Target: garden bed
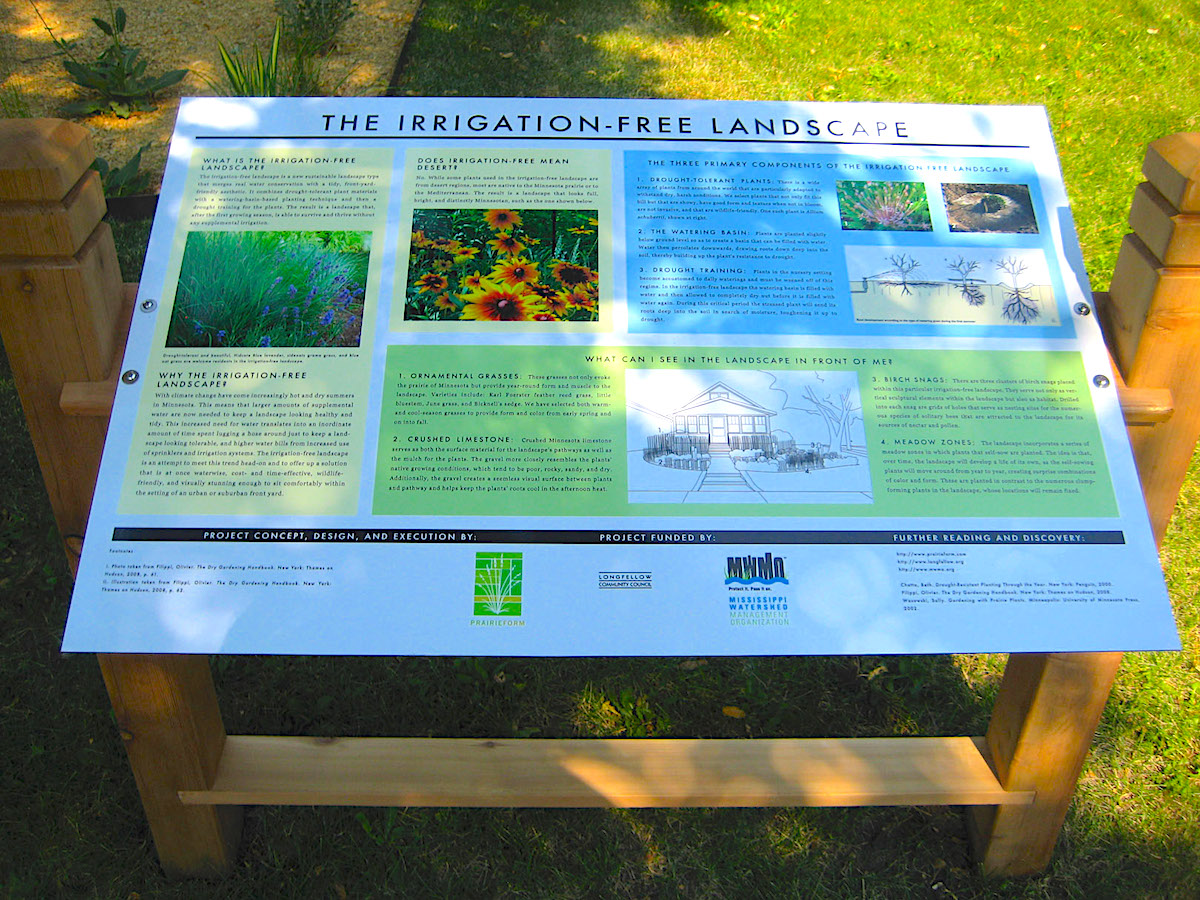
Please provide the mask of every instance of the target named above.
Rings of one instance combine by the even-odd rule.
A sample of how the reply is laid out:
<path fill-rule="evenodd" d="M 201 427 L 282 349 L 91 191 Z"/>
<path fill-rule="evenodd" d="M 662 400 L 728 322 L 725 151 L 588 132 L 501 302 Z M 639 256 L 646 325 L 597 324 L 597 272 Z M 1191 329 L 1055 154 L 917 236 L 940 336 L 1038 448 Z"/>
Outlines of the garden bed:
<path fill-rule="evenodd" d="M 181 68 L 190 70 L 182 82 L 164 91 L 153 111 L 135 113 L 125 120 L 109 113 L 78 119 L 92 131 L 99 156 L 118 166 L 127 160 L 145 143 L 152 144 L 143 155 L 143 167 L 156 185 L 162 170 L 180 96 L 218 94 L 205 79 L 224 82 L 217 45 L 219 40 L 229 48 L 268 47 L 276 17 L 273 0 L 119 0 L 129 17 L 123 40 L 149 60 L 149 76 Z M 384 93 L 420 0 L 357 0 L 357 11 L 344 25 L 335 48 L 324 58 L 322 86 L 335 95 L 372 95 Z M 87 95 L 69 80 L 53 42 L 28 0 L 13 0 L 0 5 L 0 87 L 34 116 L 59 116 L 61 106 Z M 107 39 L 92 23 L 92 17 L 109 18 L 105 0 L 42 0 L 37 6 L 58 38 L 78 41 L 79 57 L 90 62 L 101 52 Z"/>

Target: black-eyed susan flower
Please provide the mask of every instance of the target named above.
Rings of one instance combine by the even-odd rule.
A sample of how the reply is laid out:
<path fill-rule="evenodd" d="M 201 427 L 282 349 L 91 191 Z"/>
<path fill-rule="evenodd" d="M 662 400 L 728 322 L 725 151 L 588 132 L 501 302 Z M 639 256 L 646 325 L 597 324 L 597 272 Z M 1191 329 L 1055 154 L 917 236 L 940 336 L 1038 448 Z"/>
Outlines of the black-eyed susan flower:
<path fill-rule="evenodd" d="M 594 280 L 598 277 L 594 271 L 586 267 L 565 261 L 557 261 L 553 267 L 552 274 L 560 283 L 569 288 Z"/>
<path fill-rule="evenodd" d="M 496 264 L 489 275 L 493 280 L 510 287 L 538 281 L 538 265 L 525 257 L 513 256 Z"/>
<path fill-rule="evenodd" d="M 528 283 L 526 287 L 527 292 L 535 295 L 542 299 L 546 299 L 554 296 L 558 293 L 557 289 L 550 285 L 536 282 Z"/>
<path fill-rule="evenodd" d="M 590 292 L 576 287 L 567 298 L 568 304 L 594 314 L 597 308 L 597 297 Z"/>
<path fill-rule="evenodd" d="M 492 321 L 530 321 L 533 315 L 543 311 L 536 306 L 533 297 L 525 293 L 501 288 L 495 288 L 470 295 L 460 315 L 461 320 Z"/>
<path fill-rule="evenodd" d="M 422 275 L 417 280 L 418 291 L 422 292 L 437 293 L 445 290 L 448 285 L 447 279 L 441 274 L 431 272 Z"/>
<path fill-rule="evenodd" d="M 497 234 L 496 238 L 488 242 L 489 246 L 493 247 L 497 254 L 502 253 L 512 255 L 516 255 L 525 249 L 525 245 L 509 232 L 502 232 Z"/>
<path fill-rule="evenodd" d="M 513 211 L 504 209 L 485 210 L 484 217 L 489 227 L 496 231 L 508 231 L 522 224 L 522 220 L 519 214 Z"/>
<path fill-rule="evenodd" d="M 534 294 L 539 297 L 540 304 L 549 312 L 559 317 L 566 313 L 569 302 L 569 295 L 565 292 L 558 291 L 550 289 L 548 294 L 537 290 L 535 285 Z"/>

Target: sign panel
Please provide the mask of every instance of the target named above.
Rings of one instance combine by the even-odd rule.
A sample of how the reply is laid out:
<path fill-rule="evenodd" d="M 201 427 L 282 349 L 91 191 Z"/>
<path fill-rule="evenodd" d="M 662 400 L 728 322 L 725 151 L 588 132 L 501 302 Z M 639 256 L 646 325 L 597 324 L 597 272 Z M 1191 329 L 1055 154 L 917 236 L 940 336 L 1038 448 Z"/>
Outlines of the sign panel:
<path fill-rule="evenodd" d="M 496 655 L 881 653 L 1161 649 L 1179 647 L 1043 109 L 1035 108 L 600 100 L 344 99 L 271 100 L 203 98 L 182 103 L 149 249 L 63 649 L 94 651 Z"/>

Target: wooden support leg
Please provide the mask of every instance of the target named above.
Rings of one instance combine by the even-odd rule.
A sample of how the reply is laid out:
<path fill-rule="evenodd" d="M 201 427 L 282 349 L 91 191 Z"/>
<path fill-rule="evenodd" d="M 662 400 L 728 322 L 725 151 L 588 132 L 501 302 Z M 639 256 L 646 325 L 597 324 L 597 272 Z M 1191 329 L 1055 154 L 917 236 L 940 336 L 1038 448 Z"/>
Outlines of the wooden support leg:
<path fill-rule="evenodd" d="M 1109 293 L 1097 297 L 1111 351 L 1129 386 L 1170 390 L 1174 411 L 1167 420 L 1130 428 L 1131 443 L 1155 537 L 1161 543 L 1200 432 L 1200 134 L 1179 134 L 1151 143 L 1142 166 L 1148 181 L 1138 187 L 1129 219 L 1135 233 L 1124 239 Z M 1009 661 L 986 739 L 1001 783 L 1008 790 L 1034 790 L 1037 796 L 1032 806 L 982 807 L 971 810 L 972 839 L 985 873 L 1011 876 L 1035 873 L 1047 864 L 1118 667 L 1121 654 L 1014 654 Z"/>
<path fill-rule="evenodd" d="M 106 206 L 97 173 L 88 167 L 96 157 L 90 135 L 83 127 L 63 120 L 0 120 L 0 329 L 60 532 L 67 541 L 69 563 L 73 566 L 90 505 L 107 424 L 105 417 L 82 418 L 64 415 L 59 399 L 65 383 L 104 382 L 122 350 L 123 288 L 111 231 L 102 220 Z M 100 663 L 162 864 L 169 874 L 181 876 L 219 875 L 230 868 L 240 830 L 241 808 L 183 808 L 176 792 L 209 788 L 226 738 L 205 657 L 104 655 Z"/>
<path fill-rule="evenodd" d="M 207 790 L 212 784 L 226 737 L 206 656 L 100 654 L 100 664 L 161 863 L 167 874 L 176 877 L 216 877 L 227 873 L 232 867 L 241 830 L 242 807 L 184 807 L 177 794 L 181 790 Z"/>
<path fill-rule="evenodd" d="M 973 807 L 970 822 L 972 841 L 984 872 L 998 877 L 1034 874 L 1048 863 L 1122 656 L 1118 653 L 1085 653 L 1077 654 L 1013 654 L 1009 660 L 986 738 L 1001 783 L 1006 790 L 1036 791 L 1036 799 L 1030 806 Z"/>
<path fill-rule="evenodd" d="M 69 562 L 74 567 L 90 505 L 106 431 L 106 420 L 64 416 L 58 402 L 64 383 L 105 380 L 117 354 L 122 302 L 122 284 L 111 230 L 102 220 L 106 207 L 98 174 L 88 168 L 96 156 L 87 130 L 73 123 L 44 119 L 0 119 L 0 329 L 60 534 L 66 542 Z"/>
<path fill-rule="evenodd" d="M 1156 538 L 1161 542 L 1200 433 L 1200 133 L 1172 135 L 1150 144 L 1142 169 L 1148 180 L 1136 190 L 1129 221 L 1135 232 L 1124 237 L 1103 315 L 1114 356 L 1130 387 L 1166 388 L 1172 392 L 1174 411 L 1169 420 L 1151 427 L 1130 428 L 1131 441 Z"/>

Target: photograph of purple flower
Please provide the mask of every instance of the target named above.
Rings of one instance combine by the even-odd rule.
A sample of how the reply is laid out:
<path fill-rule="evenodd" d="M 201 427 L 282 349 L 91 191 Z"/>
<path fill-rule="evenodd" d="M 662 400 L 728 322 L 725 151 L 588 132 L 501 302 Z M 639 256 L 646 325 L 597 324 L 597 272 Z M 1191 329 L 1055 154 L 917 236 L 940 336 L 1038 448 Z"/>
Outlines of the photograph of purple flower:
<path fill-rule="evenodd" d="M 932 225 L 927 194 L 922 182 L 856 181 L 839 181 L 835 184 L 842 230 L 851 231 L 932 231 Z"/>

